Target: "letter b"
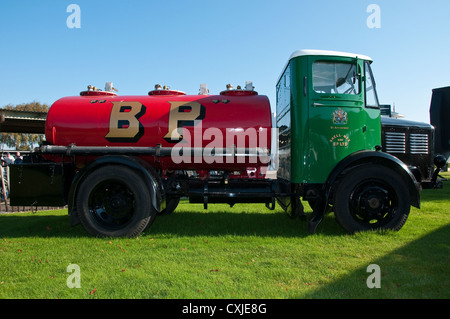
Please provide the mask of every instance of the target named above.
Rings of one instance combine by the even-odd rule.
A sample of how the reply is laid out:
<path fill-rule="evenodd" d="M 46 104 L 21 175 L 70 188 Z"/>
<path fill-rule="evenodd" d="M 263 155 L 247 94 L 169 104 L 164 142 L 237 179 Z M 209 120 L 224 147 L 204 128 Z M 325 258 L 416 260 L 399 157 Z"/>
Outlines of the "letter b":
<path fill-rule="evenodd" d="M 146 113 L 146 107 L 139 102 L 119 101 L 115 101 L 111 110 L 110 118 L 109 131 L 105 138 L 110 142 L 128 142 L 135 143 L 144 135 L 144 127 L 138 119 Z"/>

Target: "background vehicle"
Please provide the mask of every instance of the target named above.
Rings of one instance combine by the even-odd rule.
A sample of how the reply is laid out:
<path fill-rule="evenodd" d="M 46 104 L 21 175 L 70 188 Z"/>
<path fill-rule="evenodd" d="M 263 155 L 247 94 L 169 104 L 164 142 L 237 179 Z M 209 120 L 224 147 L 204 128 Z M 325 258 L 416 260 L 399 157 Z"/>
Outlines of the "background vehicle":
<path fill-rule="evenodd" d="M 430 124 L 422 122 L 412 121 L 405 119 L 392 116 L 390 105 L 382 105 L 381 109 L 382 113 L 381 121 L 382 127 L 382 150 L 395 156 L 405 163 L 409 168 L 423 188 L 442 188 L 442 180 L 438 178 L 440 168 L 444 167 L 450 155 L 450 145 L 448 142 L 450 139 L 449 129 L 450 121 L 450 87 L 433 89 L 430 107 Z"/>
<path fill-rule="evenodd" d="M 12 166 L 11 205 L 67 205 L 73 224 L 81 223 L 90 234 L 97 236 L 136 236 L 148 227 L 158 214 L 168 214 L 174 211 L 180 198 L 186 196 L 193 203 L 203 203 L 206 209 L 210 203 L 264 203 L 272 209 L 277 201 L 291 217 L 305 216 L 300 199 L 308 200 L 314 209 L 307 226 L 312 234 L 326 211 L 332 209 L 340 225 L 349 232 L 377 229 L 400 229 L 407 220 L 411 206 L 420 207 L 419 183 L 406 165 L 397 158 L 382 151 L 380 113 L 374 78 L 370 66 L 372 60 L 366 56 L 339 52 L 303 50 L 292 54 L 277 83 L 276 123 L 272 122 L 271 108 L 267 97 L 259 95 L 248 82 L 244 89 L 230 87 L 216 95 L 209 95 L 203 86 L 198 96 L 157 86 L 145 96 L 119 96 L 110 90 L 101 91 L 91 87 L 76 97 L 61 98 L 52 105 L 46 120 L 46 144 L 33 154 L 31 163 Z M 268 173 L 271 157 L 278 153 L 278 170 L 275 178 Z M 279 145 L 271 142 L 274 132 L 278 137 Z"/>
<path fill-rule="evenodd" d="M 416 179 L 421 185 L 422 188 L 442 188 L 442 182 L 438 177 L 438 172 L 435 168 L 435 161 L 439 162 L 446 161 L 441 155 L 436 153 L 435 148 L 435 127 L 427 123 L 412 121 L 400 118 L 396 118 L 381 116 L 382 130 L 382 150 L 395 156 L 405 163 L 414 175 Z M 444 165 L 438 164 L 439 168 Z"/>
<path fill-rule="evenodd" d="M 436 128 L 435 137 L 435 152 L 442 155 L 447 162 L 450 156 L 450 87 L 434 88 L 433 90 L 430 108 L 430 123 Z"/>

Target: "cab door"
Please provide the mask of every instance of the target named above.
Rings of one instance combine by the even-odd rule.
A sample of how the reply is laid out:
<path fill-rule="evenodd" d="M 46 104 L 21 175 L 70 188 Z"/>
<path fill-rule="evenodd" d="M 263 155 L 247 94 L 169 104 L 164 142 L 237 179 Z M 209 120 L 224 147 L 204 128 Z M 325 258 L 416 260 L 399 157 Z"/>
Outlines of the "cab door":
<path fill-rule="evenodd" d="M 366 149 L 370 150 L 374 150 L 376 146 L 381 146 L 381 115 L 377 93 L 376 88 L 376 84 L 375 79 L 372 72 L 369 61 L 364 61 L 364 75 L 363 79 L 364 89 L 364 106 L 365 124 L 367 132 L 366 131 L 365 137 Z"/>
<path fill-rule="evenodd" d="M 330 173 L 337 163 L 350 154 L 368 148 L 367 137 L 369 133 L 373 133 L 371 129 L 374 123 L 370 120 L 372 116 L 368 114 L 364 101 L 365 98 L 363 80 L 364 65 L 363 60 L 349 57 L 321 56 L 310 56 L 308 61 L 309 69 L 308 99 L 309 103 L 309 150 L 308 154 L 309 180 L 313 183 L 324 183 Z"/>

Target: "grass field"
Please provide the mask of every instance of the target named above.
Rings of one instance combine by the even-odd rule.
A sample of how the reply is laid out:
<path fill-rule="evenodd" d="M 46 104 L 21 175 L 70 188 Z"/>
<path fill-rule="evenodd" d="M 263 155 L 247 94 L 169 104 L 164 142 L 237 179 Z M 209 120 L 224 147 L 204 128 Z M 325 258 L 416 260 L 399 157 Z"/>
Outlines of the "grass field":
<path fill-rule="evenodd" d="M 445 182 L 443 190 L 426 190 L 422 192 L 422 210 L 413 208 L 406 224 L 399 232 L 346 234 L 337 224 L 332 214 L 326 217 L 314 235 L 308 234 L 305 221 L 290 219 L 278 208 L 273 212 L 258 204 L 236 205 L 232 208 L 227 205 L 211 205 L 206 212 L 201 205 L 181 203 L 176 212 L 168 216 L 160 216 L 146 232 L 134 239 L 102 239 L 90 237 L 81 226 L 71 227 L 66 210 L 32 213 L 16 213 L 0 215 L 0 299 L 142 298 L 213 299 L 254 298 L 258 299 L 315 298 L 399 298 L 446 299 L 450 297 L 450 182 Z M 367 270 L 372 263 L 380 267 L 381 288 L 367 288 L 367 278 L 372 274 Z M 69 288 L 67 283 L 74 283 L 72 273 L 68 267 L 71 263 L 79 266 L 79 288 Z"/>

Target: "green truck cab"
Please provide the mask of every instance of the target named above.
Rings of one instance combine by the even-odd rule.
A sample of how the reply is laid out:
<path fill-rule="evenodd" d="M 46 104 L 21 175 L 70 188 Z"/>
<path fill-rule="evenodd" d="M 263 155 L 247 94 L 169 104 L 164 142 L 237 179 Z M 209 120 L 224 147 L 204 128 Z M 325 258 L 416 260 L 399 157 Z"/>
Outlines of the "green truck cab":
<path fill-rule="evenodd" d="M 377 229 L 390 229 L 399 230 L 405 223 L 410 211 L 410 205 L 420 208 L 420 185 L 406 165 L 394 156 L 381 152 L 381 130 L 380 111 L 374 78 L 371 69 L 372 59 L 367 56 L 333 51 L 301 50 L 292 54 L 277 83 L 276 90 L 276 122 L 279 140 L 278 179 L 290 184 L 293 196 L 278 198 L 278 203 L 292 216 L 303 213 L 299 197 L 309 202 L 314 211 L 308 223 L 310 232 L 314 232 L 325 213 L 330 210 L 334 211 L 337 220 L 343 228 L 350 232 Z"/>

